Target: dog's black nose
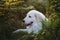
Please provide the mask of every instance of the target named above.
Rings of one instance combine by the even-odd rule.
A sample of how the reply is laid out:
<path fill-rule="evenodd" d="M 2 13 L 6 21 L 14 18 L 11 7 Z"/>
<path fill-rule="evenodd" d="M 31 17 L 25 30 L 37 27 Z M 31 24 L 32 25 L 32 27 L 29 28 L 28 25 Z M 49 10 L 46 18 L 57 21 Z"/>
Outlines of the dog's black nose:
<path fill-rule="evenodd" d="M 24 19 L 23 22 L 25 22 Z"/>

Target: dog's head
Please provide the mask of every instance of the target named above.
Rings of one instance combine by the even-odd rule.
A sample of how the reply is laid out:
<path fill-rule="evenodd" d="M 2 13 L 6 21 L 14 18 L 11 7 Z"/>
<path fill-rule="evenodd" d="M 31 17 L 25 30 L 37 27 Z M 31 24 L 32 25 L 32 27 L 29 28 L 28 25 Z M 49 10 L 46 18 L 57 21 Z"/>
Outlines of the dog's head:
<path fill-rule="evenodd" d="M 28 12 L 27 15 L 23 20 L 23 21 L 26 25 L 27 26 L 32 25 L 40 21 L 46 17 L 41 13 L 40 12 L 35 10 L 32 10 Z"/>

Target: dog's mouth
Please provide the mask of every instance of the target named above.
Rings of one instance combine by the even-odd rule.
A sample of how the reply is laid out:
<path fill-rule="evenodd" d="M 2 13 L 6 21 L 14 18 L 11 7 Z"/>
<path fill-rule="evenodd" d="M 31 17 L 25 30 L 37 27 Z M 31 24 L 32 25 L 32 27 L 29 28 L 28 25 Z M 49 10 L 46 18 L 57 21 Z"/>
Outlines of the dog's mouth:
<path fill-rule="evenodd" d="M 31 23 L 26 24 L 26 26 L 32 25 L 33 22 L 29 22 Z"/>

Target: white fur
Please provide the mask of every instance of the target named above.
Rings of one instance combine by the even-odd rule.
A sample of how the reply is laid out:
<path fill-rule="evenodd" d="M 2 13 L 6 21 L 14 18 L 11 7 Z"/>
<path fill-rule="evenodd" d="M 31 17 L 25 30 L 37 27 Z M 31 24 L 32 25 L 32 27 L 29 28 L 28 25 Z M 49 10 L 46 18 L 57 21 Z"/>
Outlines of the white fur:
<path fill-rule="evenodd" d="M 21 31 L 30 33 L 34 33 L 34 34 L 41 30 L 42 30 L 42 22 L 40 21 L 45 20 L 45 16 L 40 12 L 36 10 L 32 10 L 28 12 L 27 15 L 23 20 L 25 21 L 24 24 L 29 24 L 30 22 L 34 22 L 30 25 L 26 26 L 26 29 L 19 29 L 13 32 L 14 33 Z M 31 16 L 31 18 L 28 17 Z"/>

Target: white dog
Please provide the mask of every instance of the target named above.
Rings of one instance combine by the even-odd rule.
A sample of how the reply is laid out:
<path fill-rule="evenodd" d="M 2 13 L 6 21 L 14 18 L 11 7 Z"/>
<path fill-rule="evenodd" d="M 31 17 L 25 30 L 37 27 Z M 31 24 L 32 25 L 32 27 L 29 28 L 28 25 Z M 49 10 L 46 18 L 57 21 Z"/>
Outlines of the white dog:
<path fill-rule="evenodd" d="M 41 30 L 42 30 L 42 20 L 45 20 L 46 18 L 42 13 L 36 10 L 32 10 L 28 12 L 27 15 L 23 20 L 24 24 L 26 25 L 26 29 L 19 29 L 13 32 L 14 33 L 21 31 L 30 33 L 34 33 L 34 34 Z"/>

